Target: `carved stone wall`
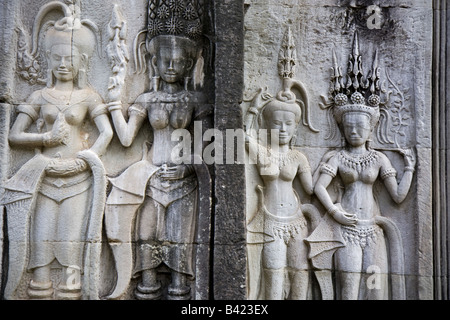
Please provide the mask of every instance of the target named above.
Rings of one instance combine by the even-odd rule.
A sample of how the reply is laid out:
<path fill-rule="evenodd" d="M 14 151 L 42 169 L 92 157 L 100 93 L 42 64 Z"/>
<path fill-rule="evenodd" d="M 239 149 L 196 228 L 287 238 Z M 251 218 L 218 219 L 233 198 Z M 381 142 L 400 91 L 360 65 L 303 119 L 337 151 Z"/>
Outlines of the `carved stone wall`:
<path fill-rule="evenodd" d="M 203 1 L 58 1 L 7 1 L 2 3 L 1 20 L 9 27 L 2 33 L 1 150 L 2 204 L 9 208 L 2 207 L 2 296 L 8 299 L 51 298 L 62 299 L 208 299 L 210 295 L 210 259 L 212 191 L 211 168 L 201 161 L 186 160 L 186 165 L 174 165 L 170 158 L 171 130 L 178 128 L 193 133 L 195 121 L 201 133 L 212 127 L 214 108 L 214 35 L 213 6 Z M 19 191 L 31 204 L 25 208 L 16 197 L 18 189 L 13 180 L 25 185 L 28 175 L 36 189 Z M 18 130 L 18 143 L 13 143 L 11 128 L 19 126 L 25 114 L 36 123 Z M 83 123 L 72 123 L 73 103 L 78 109 L 89 108 Z M 69 265 L 61 256 L 71 257 L 81 253 L 84 265 Z M 37 158 L 48 161 L 39 177 L 30 178 L 35 172 Z M 89 163 L 88 170 L 79 169 L 89 180 L 67 172 L 83 165 Z M 56 107 L 66 120 L 52 120 L 48 110 Z M 83 217 L 64 222 L 64 213 L 72 211 Z M 78 236 L 65 239 L 63 233 L 79 227 Z M 76 79 L 67 81 L 62 76 L 73 72 L 66 68 L 76 68 Z M 59 84 L 75 85 L 68 98 Z M 65 203 L 85 194 L 86 198 L 64 209 Z M 166 111 L 169 118 L 165 126 L 155 124 Z M 73 165 L 53 166 L 60 159 L 69 161 L 73 157 Z M 14 213 L 18 207 L 25 215 L 21 222 Z M 63 46 L 69 47 L 68 54 L 56 51 Z M 82 137 L 82 146 L 72 145 L 78 137 Z M 83 156 L 82 149 L 89 149 L 93 153 Z M 34 262 L 47 255 L 48 262 Z M 43 235 L 41 231 L 53 224 L 51 228 Z M 76 287 L 64 286 L 65 280 Z M 127 135 L 126 131 L 135 131 L 134 136 Z M 69 141 L 63 141 L 65 133 L 69 135 Z M 70 247 L 80 247 L 78 254 Z M 31 143 L 33 136 L 40 141 Z M 35 118 L 32 109 L 38 110 Z"/>
<path fill-rule="evenodd" d="M 378 128 L 382 129 L 384 120 L 391 119 L 385 131 L 373 132 L 371 148 L 381 151 L 389 158 L 397 172 L 399 182 L 403 175 L 403 159 L 395 150 L 412 148 L 416 150 L 417 162 L 409 194 L 401 204 L 395 204 L 382 184 L 374 184 L 374 197 L 379 203 L 381 215 L 390 219 L 398 227 L 403 245 L 406 299 L 433 299 L 432 189 L 431 152 L 432 148 L 431 75 L 432 20 L 433 16 L 432 3 L 425 1 L 384 1 L 380 2 L 356 1 L 324 1 L 319 4 L 315 1 L 246 1 L 245 32 L 245 88 L 243 109 L 253 106 L 250 102 L 260 89 L 274 96 L 282 89 L 277 62 L 285 33 L 290 29 L 296 53 L 295 79 L 302 83 L 308 95 L 309 112 L 312 125 L 319 133 L 300 123 L 296 137 L 295 146 L 307 156 L 315 180 L 320 171 L 320 165 L 329 150 L 342 150 L 342 136 L 331 113 L 327 112 L 327 99 L 334 84 L 337 66 L 341 69 L 342 78 L 347 78 L 347 67 L 354 52 L 354 38 L 357 33 L 364 80 L 370 80 L 374 58 L 377 53 L 382 100 L 385 104 Z M 247 167 L 247 223 L 253 220 L 258 209 L 258 197 L 254 187 L 262 182 L 253 164 Z M 302 203 L 310 203 L 316 206 L 324 217 L 328 215 L 316 195 L 310 196 L 299 186 L 294 184 Z M 252 278 L 256 269 L 249 268 L 249 296 L 256 299 L 260 278 Z M 249 252 L 253 252 L 253 246 L 249 245 Z M 259 259 L 259 255 L 248 258 Z"/>
<path fill-rule="evenodd" d="M 213 1 L 201 0 L 19 0 L 0 3 L 0 125 L 0 299 L 172 299 L 176 300 L 311 299 L 449 299 L 449 277 L 447 168 L 447 55 L 448 1 L 408 0 L 264 0 Z M 364 143 L 354 142 L 351 129 L 364 137 Z M 342 286 L 344 278 L 353 286 Z"/>

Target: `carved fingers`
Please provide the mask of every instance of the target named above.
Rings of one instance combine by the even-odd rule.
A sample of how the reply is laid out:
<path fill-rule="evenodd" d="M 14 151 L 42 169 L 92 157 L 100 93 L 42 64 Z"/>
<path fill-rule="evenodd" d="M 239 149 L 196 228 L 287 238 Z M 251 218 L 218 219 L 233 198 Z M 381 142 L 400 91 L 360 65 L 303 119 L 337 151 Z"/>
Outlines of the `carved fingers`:
<path fill-rule="evenodd" d="M 341 224 L 345 225 L 354 226 L 357 224 L 358 220 L 356 214 L 349 213 L 342 210 L 336 206 L 327 212 L 335 219 L 335 220 Z"/>
<path fill-rule="evenodd" d="M 52 130 L 43 134 L 43 143 L 45 147 L 51 147 L 61 145 L 65 145 L 68 143 L 70 135 L 70 127 L 65 120 L 64 115 L 65 114 L 59 113 L 53 125 Z"/>
<path fill-rule="evenodd" d="M 403 156 L 404 157 L 405 165 L 405 171 L 414 171 L 414 170 L 416 163 L 416 156 L 413 148 L 409 148 L 411 149 L 403 149 L 399 151 Z"/>

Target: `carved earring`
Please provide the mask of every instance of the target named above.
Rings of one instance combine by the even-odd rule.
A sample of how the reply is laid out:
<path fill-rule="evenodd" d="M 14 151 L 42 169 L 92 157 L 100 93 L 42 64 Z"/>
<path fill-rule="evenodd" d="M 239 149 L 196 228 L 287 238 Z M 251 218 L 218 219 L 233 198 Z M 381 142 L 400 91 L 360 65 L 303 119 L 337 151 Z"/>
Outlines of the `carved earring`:
<path fill-rule="evenodd" d="M 88 58 L 89 57 L 85 54 L 82 54 L 81 57 L 81 65 L 78 72 L 78 76 L 77 79 L 78 83 L 78 87 L 81 89 L 86 87 L 87 85 L 87 74 L 86 69 Z"/>
<path fill-rule="evenodd" d="M 158 76 L 153 76 L 152 79 L 152 87 L 154 92 L 155 90 L 155 92 L 159 90 L 160 81 L 160 77 Z"/>
<path fill-rule="evenodd" d="M 86 70 L 84 68 L 80 68 L 78 74 L 78 87 L 81 89 L 85 88 L 87 85 L 87 79 Z"/>
<path fill-rule="evenodd" d="M 47 71 L 47 82 L 46 84 L 48 88 L 51 88 L 53 85 L 54 84 L 53 73 L 52 69 L 49 68 Z"/>
<path fill-rule="evenodd" d="M 188 76 L 187 75 L 184 79 L 184 90 L 187 91 L 188 91 L 189 87 L 189 84 L 192 78 Z"/>
<path fill-rule="evenodd" d="M 294 134 L 289 144 L 292 149 L 293 145 L 294 147 L 297 140 L 297 134 Z"/>
<path fill-rule="evenodd" d="M 160 81 L 160 76 L 159 76 L 157 71 L 158 71 L 156 63 L 156 58 L 154 55 L 151 59 L 151 64 L 152 72 L 153 76 L 151 77 L 152 87 L 153 91 L 159 91 Z"/>

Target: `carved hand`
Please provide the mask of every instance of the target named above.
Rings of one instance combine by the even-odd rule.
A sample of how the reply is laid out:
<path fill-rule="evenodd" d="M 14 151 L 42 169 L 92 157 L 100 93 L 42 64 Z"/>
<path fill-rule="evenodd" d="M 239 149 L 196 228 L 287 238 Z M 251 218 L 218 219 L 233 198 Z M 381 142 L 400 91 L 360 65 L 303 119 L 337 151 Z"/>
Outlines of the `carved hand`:
<path fill-rule="evenodd" d="M 121 101 L 122 93 L 122 86 L 117 85 L 113 85 L 108 88 L 108 91 L 106 95 L 106 101 L 108 102 L 112 102 Z"/>
<path fill-rule="evenodd" d="M 358 221 L 357 216 L 354 214 L 348 213 L 336 207 L 335 208 L 335 209 L 330 212 L 334 219 L 341 224 L 355 226 Z"/>
<path fill-rule="evenodd" d="M 416 156 L 413 148 L 409 149 L 405 149 L 398 151 L 403 155 L 405 163 L 405 168 L 410 168 L 408 169 L 412 170 L 415 168 L 416 162 Z"/>
<path fill-rule="evenodd" d="M 69 140 L 69 136 L 70 128 L 65 120 L 64 115 L 65 114 L 59 113 L 54 123 L 51 131 L 45 133 L 43 137 L 43 142 L 45 147 L 51 147 L 59 145 L 66 145 Z"/>

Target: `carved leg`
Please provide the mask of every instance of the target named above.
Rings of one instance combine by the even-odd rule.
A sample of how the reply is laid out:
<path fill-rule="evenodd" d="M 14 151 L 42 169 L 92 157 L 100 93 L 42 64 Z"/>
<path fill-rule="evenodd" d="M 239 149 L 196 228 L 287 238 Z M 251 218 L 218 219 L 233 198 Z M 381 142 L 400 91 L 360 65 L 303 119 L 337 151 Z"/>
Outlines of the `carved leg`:
<path fill-rule="evenodd" d="M 336 251 L 335 258 L 337 273 L 341 295 L 338 298 L 342 300 L 358 300 L 360 288 L 362 265 L 362 250 L 359 244 L 348 243 L 346 246 Z"/>
<path fill-rule="evenodd" d="M 135 291 L 135 295 L 137 299 L 142 300 L 159 300 L 162 295 L 161 285 L 157 278 L 157 273 L 156 269 L 151 269 L 142 271 L 142 275 L 141 282 L 137 286 Z"/>
<path fill-rule="evenodd" d="M 173 271 L 172 274 L 172 282 L 169 286 L 168 291 L 168 299 L 171 300 L 190 300 L 190 288 L 186 283 L 186 275 L 183 274 L 178 272 Z"/>
<path fill-rule="evenodd" d="M 371 300 L 385 300 L 389 299 L 389 285 L 388 272 L 389 272 L 386 242 L 382 234 L 377 237 L 374 243 L 371 243 L 365 247 L 364 252 L 363 266 L 364 276 L 364 299 Z"/>
<path fill-rule="evenodd" d="M 28 288 L 27 293 L 31 299 L 44 299 L 42 300 L 52 299 L 54 291 L 50 277 L 50 266 L 45 266 L 43 267 L 38 267 L 34 269 L 33 276 Z"/>
<path fill-rule="evenodd" d="M 80 269 L 76 268 L 68 267 L 63 267 L 63 276 L 59 285 L 57 289 L 56 298 L 62 300 L 80 300 L 82 295 L 81 292 L 81 274 Z"/>
<path fill-rule="evenodd" d="M 140 283 L 137 285 L 135 293 L 136 297 L 141 300 L 156 300 L 161 298 L 162 294 L 161 284 L 157 279 L 157 272 L 156 268 L 161 261 L 160 254 L 157 254 L 161 247 L 157 240 L 157 233 L 159 221 L 158 217 L 163 217 L 164 215 L 165 208 L 152 199 L 147 198 L 144 203 L 143 207 L 140 209 L 140 213 L 138 217 L 138 237 L 140 240 L 139 249 L 137 253 L 139 260 L 138 268 L 143 269 Z"/>
<path fill-rule="evenodd" d="M 309 281 L 309 272 L 306 270 L 290 270 L 289 272 L 290 284 L 291 284 L 290 289 L 290 299 L 295 300 L 306 300 L 307 298 L 308 289 Z"/>
<path fill-rule="evenodd" d="M 264 276 L 265 299 L 272 300 L 284 300 L 284 289 L 287 261 L 287 247 L 283 240 L 277 238 L 275 241 L 265 244 L 262 253 L 262 264 Z"/>
<path fill-rule="evenodd" d="M 284 300 L 284 292 L 285 268 L 280 269 L 263 269 L 264 274 L 265 296 L 265 300 Z"/>

